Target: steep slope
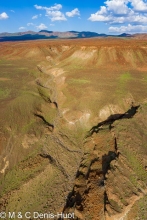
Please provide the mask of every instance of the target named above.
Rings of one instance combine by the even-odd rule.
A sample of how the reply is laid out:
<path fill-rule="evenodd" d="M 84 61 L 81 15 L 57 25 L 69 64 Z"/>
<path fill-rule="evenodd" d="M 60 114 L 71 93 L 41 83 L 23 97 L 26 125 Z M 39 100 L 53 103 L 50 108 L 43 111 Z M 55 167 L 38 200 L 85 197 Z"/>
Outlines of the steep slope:
<path fill-rule="evenodd" d="M 146 104 L 139 107 L 133 107 L 127 112 L 125 114 L 112 116 L 105 121 L 98 124 L 99 125 L 93 127 L 85 140 L 85 144 L 84 146 L 85 150 L 77 173 L 74 187 L 72 191 L 69 195 L 65 206 L 62 212 L 69 213 L 74 212 L 76 217 L 79 219 L 124 219 L 124 218 L 131 219 L 145 219 L 147 217 L 144 206 L 143 210 L 139 203 L 142 197 L 146 201 L 147 188 L 146 186 L 147 182 L 146 163 L 147 165 L 146 142 L 146 138 L 143 138 L 146 132 L 146 125 L 145 120 Z M 131 207 L 138 204 L 138 209 L 131 211 Z M 134 139 L 131 138 L 136 134 Z"/>
<path fill-rule="evenodd" d="M 77 219 L 120 219 L 127 215 L 131 219 L 139 218 L 143 219 L 147 215 L 141 208 L 146 205 L 147 176 L 146 127 L 147 79 L 146 73 L 147 67 L 147 42 L 138 40 L 94 39 L 88 40 L 71 40 L 4 43 L 0 44 L 1 53 L 0 58 L 1 73 L 0 78 L 1 90 L 0 95 L 1 107 L 0 111 L 1 117 L 1 136 L 0 155 L 1 159 L 0 170 L 1 183 L 0 188 L 0 211 L 22 212 L 23 214 L 28 211 L 32 213 L 37 211 L 42 213 L 51 212 L 56 213 L 61 211 L 65 213 L 74 212 Z"/>
<path fill-rule="evenodd" d="M 83 31 L 81 32 L 75 31 L 57 32 L 56 30 L 56 32 L 44 30 L 42 30 L 38 32 L 30 31 L 14 33 L 0 33 L 0 42 L 9 41 L 20 41 L 45 39 L 57 39 L 64 38 L 62 39 L 79 38 L 84 38 L 101 37 L 105 37 L 108 35 L 104 34 L 100 34 L 93 32 Z"/>

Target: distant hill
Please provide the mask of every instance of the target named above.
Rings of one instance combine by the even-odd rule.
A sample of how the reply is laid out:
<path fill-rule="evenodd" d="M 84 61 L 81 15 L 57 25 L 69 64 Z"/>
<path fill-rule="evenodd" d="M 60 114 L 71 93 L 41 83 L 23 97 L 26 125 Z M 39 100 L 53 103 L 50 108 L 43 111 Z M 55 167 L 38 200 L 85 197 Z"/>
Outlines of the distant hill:
<path fill-rule="evenodd" d="M 0 33 L 0 42 L 7 41 L 22 41 L 29 40 L 46 39 L 68 39 L 81 38 L 85 38 L 102 37 L 132 37 L 133 35 L 128 34 L 124 33 L 120 35 L 113 35 L 99 34 L 95 32 L 85 31 L 80 32 L 76 31 L 59 32 L 55 32 L 46 30 L 42 30 L 38 32 L 31 31 L 21 32 L 11 33 L 3 32 L 5 33 Z"/>
<path fill-rule="evenodd" d="M 132 35 L 131 34 L 123 33 L 117 36 L 120 37 L 131 37 Z"/>

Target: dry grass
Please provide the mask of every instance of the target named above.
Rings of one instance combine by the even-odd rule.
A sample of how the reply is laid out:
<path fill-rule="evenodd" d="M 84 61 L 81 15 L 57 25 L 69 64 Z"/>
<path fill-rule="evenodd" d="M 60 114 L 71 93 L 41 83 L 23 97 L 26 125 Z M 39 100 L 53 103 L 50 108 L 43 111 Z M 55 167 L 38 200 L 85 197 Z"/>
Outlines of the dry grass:
<path fill-rule="evenodd" d="M 100 110 L 106 109 L 110 106 L 116 106 L 123 112 L 127 111 L 131 103 L 127 100 L 131 99 L 137 103 L 143 102 L 147 97 L 147 79 L 146 75 L 147 67 L 146 65 L 147 61 L 146 40 L 138 40 L 110 39 L 54 40 L 50 40 L 27 42 L 0 43 L 1 50 L 0 61 L 0 84 L 1 88 L 0 93 L 0 101 L 1 105 L 0 112 L 1 131 L 2 139 L 0 152 L 2 161 L 5 156 L 8 156 L 10 166 L 2 182 L 2 191 L 1 195 L 10 191 L 16 190 L 9 200 L 8 209 L 13 210 L 16 206 L 16 210 L 22 209 L 24 211 L 31 207 L 31 211 L 36 208 L 44 211 L 51 206 L 56 208 L 57 202 L 62 208 L 63 196 L 65 190 L 61 183 L 64 179 L 63 173 L 53 168 L 52 169 L 57 173 L 58 179 L 51 170 L 46 167 L 47 163 L 36 163 L 35 160 L 30 158 L 31 152 L 35 152 L 33 158 L 35 158 L 44 149 L 55 159 L 57 164 L 65 170 L 71 178 L 70 183 L 74 180 L 74 176 L 80 160 L 83 144 L 83 139 L 88 129 L 97 124 L 100 120 L 99 115 Z M 126 156 L 129 165 L 141 181 L 146 180 L 145 173 L 142 169 L 143 166 L 137 154 L 137 150 L 132 153 L 132 148 L 128 150 L 120 145 L 119 147 Z M 88 112 L 90 116 L 87 123 L 78 122 L 76 126 L 70 127 L 62 113 L 65 109 L 69 109 L 68 120 L 78 120 L 81 115 Z M 126 196 L 121 197 L 121 204 L 126 204 L 130 191 L 131 184 L 136 184 L 136 180 L 133 175 L 130 175 L 130 184 L 127 182 Z M 50 133 L 44 122 L 39 118 L 33 117 L 36 112 L 44 117 L 48 123 L 55 123 L 55 129 L 54 133 Z M 22 143 L 25 138 L 29 140 L 32 134 L 39 141 L 29 145 L 28 149 L 23 149 Z M 52 86 L 51 90 L 41 87 L 39 92 L 35 83 L 35 78 L 39 78 L 48 86 Z M 62 75 L 56 74 L 50 79 L 51 71 L 62 69 Z M 49 99 L 53 102 L 59 100 L 58 109 L 52 108 Z M 140 124 L 138 137 L 140 141 L 141 135 L 146 136 Z M 123 130 L 121 126 L 118 126 L 118 133 L 123 134 L 129 131 Z M 59 202 L 55 201 L 52 206 L 52 201 L 49 197 L 59 198 Z M 110 146 L 109 141 L 104 148 L 109 151 Z M 36 67 L 38 64 L 43 67 L 40 72 Z M 140 149 L 146 154 L 146 145 Z M 115 201 L 111 200 L 111 205 L 116 206 Z M 64 81 L 60 82 L 60 77 L 64 77 Z M 125 120 L 123 127 L 127 127 L 127 123 Z M 18 198 L 17 191 L 23 197 Z M 121 164 L 120 171 L 122 166 L 122 173 L 125 169 Z M 50 178 L 48 172 L 52 172 Z M 58 195 L 61 189 L 62 195 Z M 135 126 L 135 122 L 133 122 L 132 127 Z M 133 132 L 130 137 L 134 137 Z M 112 169 L 115 169 L 112 163 Z M 112 181 L 115 179 L 111 176 Z M 122 137 L 123 141 L 126 137 Z M 103 148 L 99 150 L 102 152 Z"/>

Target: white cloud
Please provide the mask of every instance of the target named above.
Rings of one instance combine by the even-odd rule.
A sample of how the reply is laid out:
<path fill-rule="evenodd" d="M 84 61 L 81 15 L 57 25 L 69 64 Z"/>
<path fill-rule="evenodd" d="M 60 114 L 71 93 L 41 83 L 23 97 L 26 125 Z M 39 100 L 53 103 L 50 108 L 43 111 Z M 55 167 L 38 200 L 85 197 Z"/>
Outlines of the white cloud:
<path fill-rule="evenodd" d="M 58 10 L 62 9 L 62 5 L 60 4 L 55 4 L 55 5 L 50 7 L 46 7 L 42 6 L 34 5 L 35 8 L 39 10 Z"/>
<path fill-rule="evenodd" d="M 142 0 L 132 0 L 131 3 L 131 4 L 133 7 L 135 11 L 143 12 L 147 12 L 147 3 Z"/>
<path fill-rule="evenodd" d="M 79 16 L 80 16 L 80 12 L 78 8 L 73 9 L 71 12 L 66 12 L 66 16 L 70 17 Z"/>
<path fill-rule="evenodd" d="M 37 19 L 38 17 L 42 17 L 42 14 L 38 14 L 40 15 L 35 15 L 31 18 L 33 19 Z"/>
<path fill-rule="evenodd" d="M 16 12 L 13 10 L 9 10 L 14 13 Z"/>
<path fill-rule="evenodd" d="M 38 17 L 38 15 L 35 15 L 31 18 L 33 19 L 37 19 Z"/>
<path fill-rule="evenodd" d="M 114 32 L 121 33 L 134 33 L 143 32 L 147 32 L 147 26 L 139 25 L 134 25 L 128 24 L 127 26 L 115 27 L 109 27 L 109 32 L 111 32 L 116 33 Z"/>
<path fill-rule="evenodd" d="M 32 23 L 27 23 L 27 26 L 34 26 L 34 24 Z"/>
<path fill-rule="evenodd" d="M 99 8 L 101 9 L 96 12 L 97 13 L 91 14 L 91 16 L 87 19 L 91 21 L 96 21 L 108 23 L 113 24 L 124 24 L 131 23 L 137 25 L 147 24 L 147 17 L 145 13 L 146 12 L 147 14 L 147 3 L 143 0 L 106 0 L 105 5 L 106 6 L 102 6 Z"/>
<path fill-rule="evenodd" d="M 35 8 L 39 10 L 46 8 L 41 6 L 36 5 L 34 5 Z"/>
<path fill-rule="evenodd" d="M 50 18 L 52 22 L 53 21 L 65 21 L 67 20 L 64 14 L 65 13 L 63 13 L 59 10 L 62 9 L 62 5 L 60 4 L 55 4 L 54 6 L 48 7 L 41 6 L 35 5 L 33 6 L 38 10 L 45 10 L 46 12 L 46 16 Z"/>
<path fill-rule="evenodd" d="M 107 0 L 105 3 L 109 12 L 112 12 L 114 14 L 126 15 L 129 11 L 129 8 L 127 6 L 128 1 L 126 0 Z"/>
<path fill-rule="evenodd" d="M 67 20 L 63 13 L 60 11 L 46 11 L 46 16 L 50 17 L 51 21 L 63 21 Z"/>
<path fill-rule="evenodd" d="M 50 24 L 50 26 L 56 26 L 54 24 Z"/>
<path fill-rule="evenodd" d="M 9 18 L 9 16 L 4 12 L 0 14 L 0 20 L 4 20 Z"/>
<path fill-rule="evenodd" d="M 22 26 L 23 27 L 19 27 L 19 30 L 23 30 L 26 29 L 26 28 Z"/>
<path fill-rule="evenodd" d="M 47 28 L 48 27 L 44 24 L 42 23 L 38 26 L 36 26 L 37 29 L 42 30 Z"/>

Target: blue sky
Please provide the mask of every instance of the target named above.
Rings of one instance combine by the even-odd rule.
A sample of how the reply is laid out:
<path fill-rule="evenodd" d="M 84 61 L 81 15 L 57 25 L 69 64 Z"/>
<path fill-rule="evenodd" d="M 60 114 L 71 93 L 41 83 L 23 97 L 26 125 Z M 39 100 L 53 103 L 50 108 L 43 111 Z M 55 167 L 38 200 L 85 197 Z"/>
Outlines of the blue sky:
<path fill-rule="evenodd" d="M 52 0 L 25 0 L 21 1 L 15 0 L 0 0 L 0 32 L 14 32 L 25 31 L 29 30 L 38 31 L 44 29 L 54 31 L 68 31 L 72 30 L 81 31 L 93 31 L 99 33 L 110 33 L 115 34 L 122 33 L 126 32 L 127 33 L 147 32 L 147 0 L 86 0 L 82 1 L 78 0 L 60 0 L 56 1 Z"/>

